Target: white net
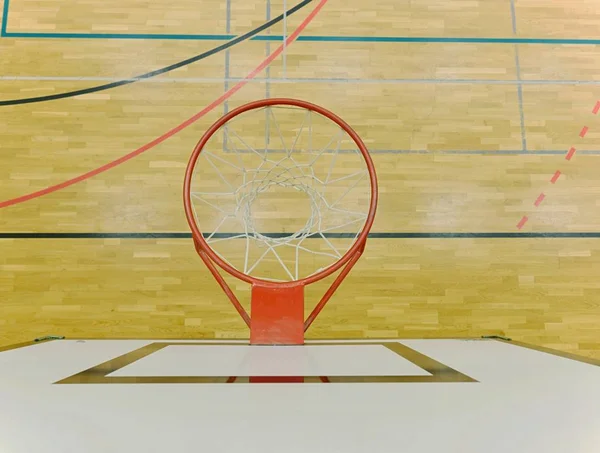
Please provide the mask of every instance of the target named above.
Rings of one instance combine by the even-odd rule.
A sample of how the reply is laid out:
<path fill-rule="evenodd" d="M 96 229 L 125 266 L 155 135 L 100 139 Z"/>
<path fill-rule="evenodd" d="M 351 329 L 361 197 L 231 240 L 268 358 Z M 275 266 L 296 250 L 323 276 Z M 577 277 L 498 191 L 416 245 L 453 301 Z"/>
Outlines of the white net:
<path fill-rule="evenodd" d="M 247 275 L 273 281 L 295 281 L 312 275 L 334 264 L 352 247 L 366 222 L 371 198 L 369 173 L 364 158 L 352 138 L 333 121 L 313 111 L 302 108 L 280 105 L 252 110 L 233 118 L 211 137 L 204 147 L 194 168 L 191 184 L 191 201 L 197 225 L 210 247 L 228 264 Z"/>

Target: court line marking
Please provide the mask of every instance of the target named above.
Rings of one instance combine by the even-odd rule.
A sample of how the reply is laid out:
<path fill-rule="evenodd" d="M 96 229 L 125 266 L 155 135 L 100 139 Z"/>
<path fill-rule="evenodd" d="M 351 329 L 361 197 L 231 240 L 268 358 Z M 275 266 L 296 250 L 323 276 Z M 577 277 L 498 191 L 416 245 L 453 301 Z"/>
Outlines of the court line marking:
<path fill-rule="evenodd" d="M 225 74 L 225 78 L 223 79 L 224 87 L 224 92 L 228 91 L 229 87 L 230 73 L 230 51 L 228 48 L 225 52 L 225 66 L 224 70 Z M 226 0 L 226 33 L 230 35 L 231 29 L 231 0 Z M 224 103 L 224 114 L 228 114 L 229 109 L 228 99 Z M 226 147 L 226 142 L 224 142 L 222 146 Z"/>
<path fill-rule="evenodd" d="M 229 90 L 230 68 L 230 51 L 228 48 L 225 53 L 225 65 L 224 72 L 225 70 L 224 87 L 224 92 L 227 92 Z M 226 0 L 226 33 L 230 35 L 231 29 L 231 0 Z M 223 105 L 223 110 L 225 116 L 229 111 L 229 102 L 227 98 Z M 227 138 L 227 134 L 224 134 L 222 148 L 224 152 L 228 147 Z"/>
<path fill-rule="evenodd" d="M 265 98 L 270 98 L 270 91 L 271 87 L 270 82 L 271 74 L 270 67 L 267 67 L 265 75 Z M 266 20 L 269 21 L 271 14 L 271 0 L 267 0 L 266 5 Z M 268 55 L 270 52 L 270 46 L 271 44 L 268 40 L 266 43 L 266 54 Z M 268 115 L 268 112 L 266 110 L 265 115 Z M 270 29 L 266 32 L 270 34 Z M 269 123 L 267 120 L 267 126 Z"/>
<path fill-rule="evenodd" d="M 133 83 L 141 79 L 145 79 L 150 78 L 170 72 L 174 70 L 204 59 L 216 54 L 246 40 L 262 31 L 274 25 L 283 19 L 283 14 L 276 18 L 254 29 L 249 32 L 234 38 L 228 42 L 190 58 L 175 63 L 165 67 L 154 70 L 132 78 L 123 79 L 110 83 L 94 87 L 49 95 L 0 101 L 0 106 L 27 104 L 33 103 L 44 102 L 73 97 L 103 91 Z M 288 11 L 288 15 L 295 13 L 314 0 L 303 0 Z"/>
<path fill-rule="evenodd" d="M 523 84 L 519 82 L 521 82 L 521 78 L 520 71 L 521 73 L 519 58 L 519 52 L 518 45 L 515 45 L 516 65 L 517 76 L 518 80 L 517 87 L 517 92 L 519 111 L 520 118 L 521 136 L 522 146 L 523 150 L 527 150 L 527 143 L 525 121 L 523 94 Z"/>
<path fill-rule="evenodd" d="M 214 109 L 224 101 L 232 96 L 247 84 L 246 79 L 251 79 L 255 77 L 277 58 L 282 52 L 285 46 L 281 45 L 270 55 L 266 58 L 253 70 L 247 75 L 245 80 L 240 81 L 227 92 L 222 95 L 203 109 L 185 121 L 137 149 L 119 158 L 76 177 L 31 193 L 0 202 L 0 208 L 6 207 L 18 204 L 47 195 L 88 179 L 96 175 L 111 169 L 151 149 L 175 135 L 195 122 Z M 329 0 L 320 0 L 316 6 L 289 36 L 287 45 L 293 43 L 296 39 L 315 17 Z"/>
<path fill-rule="evenodd" d="M 570 161 L 573 157 L 577 151 L 575 147 L 571 147 L 565 156 L 565 160 Z M 528 222 L 529 218 L 528 216 L 523 216 L 520 220 L 517 225 L 517 229 L 521 230 L 526 223 Z M 536 208 L 540 206 L 542 202 L 545 198 L 545 195 L 542 191 L 534 203 L 534 205 Z M 558 180 L 562 173 L 558 169 L 551 178 L 550 181 L 551 184 L 555 184 Z M 589 128 L 586 124 L 581 130 L 578 137 L 584 138 L 588 134 Z M 600 101 L 597 101 L 592 111 L 592 115 L 597 115 L 600 110 Z"/>
<path fill-rule="evenodd" d="M 473 149 L 475 150 L 462 149 L 369 149 L 369 153 L 373 155 L 393 154 L 402 155 L 476 155 L 497 157 L 508 156 L 552 156 L 565 154 L 565 150 L 527 150 L 517 149 L 491 150 Z M 600 149 L 597 150 L 577 150 L 577 153 L 583 155 L 600 156 Z M 282 150 L 270 149 L 272 153 L 285 152 Z M 335 152 L 343 154 L 345 150 L 335 150 Z"/>
<path fill-rule="evenodd" d="M 600 45 L 600 39 L 541 38 L 502 38 L 480 37 L 424 37 L 402 36 L 358 36 L 316 35 L 304 35 L 297 40 L 301 42 L 376 43 L 443 43 L 472 44 L 529 44 L 552 45 Z M 59 39 L 127 39 L 150 40 L 201 40 L 224 41 L 232 39 L 235 35 L 219 34 L 133 34 L 111 33 L 49 33 L 27 32 L 10 32 L 6 31 L 3 36 L 8 38 Z M 283 41 L 283 35 L 261 35 L 251 38 L 252 41 Z"/>
<path fill-rule="evenodd" d="M 3 12 L 2 19 L 0 27 L 0 37 L 5 37 L 7 30 L 8 15 L 9 7 L 9 0 L 4 0 L 3 8 Z"/>
<path fill-rule="evenodd" d="M 270 81 L 271 75 L 271 69 L 272 68 L 268 67 L 265 72 L 265 99 L 271 98 L 271 85 Z M 269 109 L 265 109 L 265 139 L 265 143 L 269 144 L 269 140 L 271 133 L 271 123 L 269 115 Z M 266 13 L 267 21 L 271 14 L 271 0 L 267 0 L 266 5 Z M 271 41 L 266 41 L 265 47 L 265 51 L 267 55 L 271 52 Z M 272 34 L 270 29 L 265 32 L 268 34 Z"/>
<path fill-rule="evenodd" d="M 512 28 L 513 34 L 516 38 L 517 34 L 517 26 L 516 13 L 515 2 L 514 0 L 510 0 L 511 18 Z"/>
<path fill-rule="evenodd" d="M 538 197 L 534 203 L 534 206 L 538 207 L 544 199 L 545 198 L 545 194 L 542 192 Z"/>
<path fill-rule="evenodd" d="M 287 52 L 285 46 L 287 31 L 287 17 L 288 16 L 284 15 L 283 32 L 283 37 L 284 49 L 282 61 L 283 63 L 283 76 L 286 77 L 287 65 Z M 283 0 L 284 10 L 285 12 L 286 8 L 287 0 Z"/>
<path fill-rule="evenodd" d="M 3 9 L 2 20 L 0 26 L 0 37 L 5 37 L 5 36 L 7 32 L 7 28 L 9 9 L 9 0 L 4 0 L 3 5 Z"/>
<path fill-rule="evenodd" d="M 413 154 L 436 155 L 474 155 L 497 156 L 513 156 L 517 155 L 521 156 L 562 155 L 566 154 L 564 150 L 524 150 L 520 149 L 510 150 L 462 150 L 442 149 L 438 150 L 434 149 L 429 150 L 423 149 L 369 149 L 370 155 L 387 154 L 409 155 Z M 600 155 L 600 150 L 587 150 L 583 151 L 578 151 L 579 154 L 592 155 Z M 352 153 L 356 151 L 340 150 L 327 150 L 324 152 L 335 152 L 339 154 Z M 284 150 L 270 149 L 271 153 L 281 153 L 285 152 Z"/>
<path fill-rule="evenodd" d="M 315 42 L 351 42 L 398 43 L 468 43 L 491 44 L 541 44 L 564 45 L 574 44 L 587 45 L 600 45 L 600 39 L 573 39 L 551 38 L 489 38 L 467 37 L 446 37 L 372 36 L 345 36 L 306 35 L 298 37 L 298 41 Z M 7 28 L 10 0 L 4 0 L 4 11 L 0 36 L 13 38 L 88 39 L 151 39 L 174 40 L 230 40 L 236 36 L 225 34 L 158 34 L 136 33 L 132 34 L 124 33 L 63 33 L 57 32 L 53 33 L 43 32 L 8 32 Z M 273 35 L 267 36 L 262 35 L 250 39 L 257 41 L 284 41 L 286 37 Z"/>
<path fill-rule="evenodd" d="M 533 156 L 548 155 L 564 155 L 565 151 L 563 150 L 499 150 L 393 150 L 376 149 L 368 151 L 371 154 L 425 154 L 470 155 L 479 155 L 500 156 L 529 155 Z M 579 154 L 595 156 L 600 155 L 600 150 L 580 150 L 576 152 Z"/>
<path fill-rule="evenodd" d="M 523 99 L 523 93 L 522 84 L 517 84 L 517 94 L 519 109 L 522 146 L 523 150 L 527 150 L 527 145 Z M 516 15 L 515 0 L 510 0 L 511 17 L 513 33 L 516 38 L 517 35 L 517 22 Z M 514 44 L 515 59 L 517 81 L 521 81 L 521 73 L 519 49 L 519 44 Z"/>
<path fill-rule="evenodd" d="M 420 232 L 369 232 L 369 239 L 498 239 L 521 238 L 546 238 L 550 239 L 571 238 L 600 238 L 600 232 L 469 232 L 434 232 L 430 233 Z M 191 239 L 193 234 L 185 232 L 107 232 L 101 233 L 79 232 L 66 233 L 44 232 L 0 232 L 0 239 Z M 326 236 L 330 238 L 347 238 L 343 234 L 327 233 Z M 240 233 L 219 233 L 223 237 L 239 236 Z M 274 233 L 265 233 L 267 235 L 278 236 Z M 351 239 L 356 235 L 350 234 Z"/>
<path fill-rule="evenodd" d="M 224 87 L 224 92 L 227 92 L 229 90 L 230 68 L 230 51 L 228 48 L 225 53 L 225 65 L 224 72 L 225 70 Z M 226 32 L 228 35 L 231 31 L 231 0 L 226 0 Z M 223 105 L 223 115 L 227 114 L 229 111 L 229 102 L 227 98 Z M 224 134 L 222 148 L 224 152 L 228 147 L 227 138 L 227 134 Z"/>
<path fill-rule="evenodd" d="M 471 84 L 494 85 L 600 85 L 600 80 L 559 80 L 537 79 L 528 80 L 508 79 L 461 79 L 439 78 L 406 78 L 384 79 L 326 78 L 274 78 L 258 77 L 248 83 L 258 83 L 299 84 L 303 83 L 358 84 Z M 244 78 L 236 77 L 221 78 L 217 77 L 183 77 L 153 78 L 102 76 L 34 76 L 12 75 L 0 75 L 0 81 L 104 81 L 108 82 L 121 81 L 138 81 L 148 83 L 222 83 L 226 81 L 230 83 L 242 81 Z"/>

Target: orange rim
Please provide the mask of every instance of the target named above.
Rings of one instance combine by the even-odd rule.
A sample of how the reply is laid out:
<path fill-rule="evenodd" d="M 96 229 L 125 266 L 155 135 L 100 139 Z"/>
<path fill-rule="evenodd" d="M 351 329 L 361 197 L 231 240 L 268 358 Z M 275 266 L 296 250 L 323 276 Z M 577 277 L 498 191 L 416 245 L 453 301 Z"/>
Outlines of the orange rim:
<path fill-rule="evenodd" d="M 220 267 L 233 276 L 250 284 L 259 283 L 267 285 L 286 286 L 307 285 L 327 277 L 341 268 L 359 251 L 366 241 L 374 220 L 378 201 L 378 190 L 376 174 L 373 162 L 363 141 L 348 123 L 332 112 L 322 107 L 305 101 L 285 98 L 273 98 L 251 102 L 234 109 L 215 122 L 204 134 L 194 149 L 188 163 L 185 175 L 183 195 L 186 218 L 192 232 L 193 239 L 199 248 L 203 251 Z M 352 247 L 336 262 L 317 273 L 299 280 L 287 282 L 274 282 L 250 276 L 236 269 L 218 256 L 207 243 L 195 220 L 191 199 L 191 182 L 197 160 L 209 139 L 222 127 L 233 118 L 248 111 L 270 106 L 278 105 L 291 106 L 303 108 L 313 111 L 329 119 L 341 127 L 354 141 L 364 158 L 369 174 L 371 189 L 371 197 L 368 215 L 362 230 Z"/>

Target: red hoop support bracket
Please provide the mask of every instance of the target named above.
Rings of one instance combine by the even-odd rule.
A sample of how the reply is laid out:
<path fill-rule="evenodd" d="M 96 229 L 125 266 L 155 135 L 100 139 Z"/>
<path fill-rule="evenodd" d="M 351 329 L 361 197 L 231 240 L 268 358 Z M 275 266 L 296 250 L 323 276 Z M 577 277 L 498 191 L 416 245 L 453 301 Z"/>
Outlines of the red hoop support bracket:
<path fill-rule="evenodd" d="M 326 305 L 363 253 L 368 235 L 373 223 L 377 207 L 378 191 L 375 168 L 366 146 L 356 132 L 340 117 L 324 108 L 308 102 L 294 99 L 275 98 L 252 102 L 236 108 L 215 122 L 202 137 L 196 146 L 189 160 L 185 175 L 183 196 L 186 217 L 191 230 L 196 250 L 199 255 L 244 321 L 250 327 L 250 344 L 303 344 L 305 333 Z M 254 277 L 241 272 L 222 259 L 210 246 L 205 239 L 196 222 L 191 199 L 191 183 L 196 163 L 204 147 L 213 135 L 230 120 L 245 112 L 270 106 L 290 106 L 302 108 L 318 113 L 335 123 L 351 137 L 362 155 L 368 170 L 371 188 L 369 210 L 364 226 L 353 244 L 338 261 L 312 275 L 295 281 L 283 282 L 274 282 Z M 308 317 L 304 321 L 304 287 L 329 276 L 338 271 L 340 272 Z M 236 278 L 252 285 L 251 316 L 243 307 L 217 268 L 217 266 Z"/>

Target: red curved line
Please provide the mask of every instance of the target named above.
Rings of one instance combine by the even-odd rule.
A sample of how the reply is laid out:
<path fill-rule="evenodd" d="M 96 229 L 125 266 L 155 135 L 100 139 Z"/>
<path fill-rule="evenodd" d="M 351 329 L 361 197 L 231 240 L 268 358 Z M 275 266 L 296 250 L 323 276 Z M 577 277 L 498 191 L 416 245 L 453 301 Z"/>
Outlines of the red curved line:
<path fill-rule="evenodd" d="M 292 43 L 314 18 L 327 2 L 329 0 L 321 0 L 311 13 L 306 17 L 293 33 L 289 35 L 284 44 L 281 45 L 241 81 L 199 112 L 187 120 L 148 143 L 137 149 L 115 160 L 88 172 L 58 184 L 21 196 L 1 202 L 0 203 L 0 208 L 3 208 L 21 203 L 50 194 L 90 178 L 115 167 L 139 155 L 165 141 L 189 126 L 211 111 L 238 91 L 276 59 L 283 51 L 286 46 Z"/>

